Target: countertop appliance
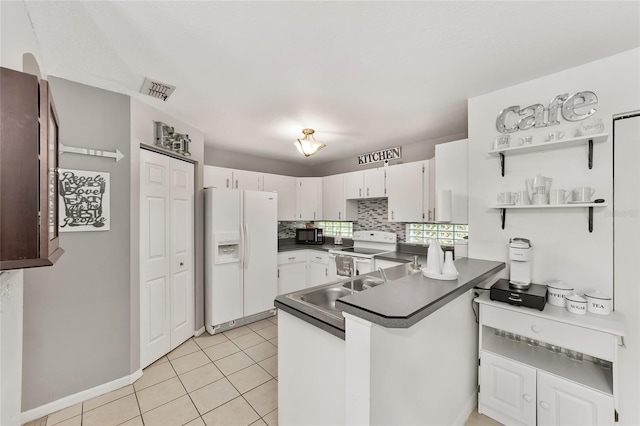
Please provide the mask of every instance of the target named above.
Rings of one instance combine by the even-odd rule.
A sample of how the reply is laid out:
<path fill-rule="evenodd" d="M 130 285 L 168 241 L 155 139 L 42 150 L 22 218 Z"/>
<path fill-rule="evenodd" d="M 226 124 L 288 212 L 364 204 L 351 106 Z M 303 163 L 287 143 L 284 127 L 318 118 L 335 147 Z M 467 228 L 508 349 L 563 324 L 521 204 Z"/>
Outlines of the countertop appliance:
<path fill-rule="evenodd" d="M 529 239 L 518 237 L 510 238 L 509 247 L 510 271 L 510 278 L 509 283 L 512 288 L 519 289 L 527 289 L 531 284 L 532 260 L 532 252 L 531 243 Z"/>
<path fill-rule="evenodd" d="M 545 308 L 547 294 L 547 286 L 538 284 L 530 284 L 528 288 L 522 289 L 513 288 L 509 280 L 505 279 L 500 279 L 490 287 L 490 299 L 511 304 L 511 305 L 522 306 L 537 309 L 541 311 Z"/>
<path fill-rule="evenodd" d="M 320 245 L 324 244 L 323 229 L 321 228 L 296 228 L 296 235 L 295 240 L 297 244 L 316 244 Z"/>
<path fill-rule="evenodd" d="M 367 273 L 373 271 L 373 257 L 379 255 L 396 251 L 397 236 L 394 232 L 376 231 L 355 231 L 353 234 L 353 247 L 345 247 L 338 249 L 329 249 L 331 261 L 335 261 L 335 255 L 349 256 L 354 258 L 355 264 L 355 275 Z M 345 278 L 340 275 L 339 278 Z"/>
<path fill-rule="evenodd" d="M 277 193 L 219 188 L 205 188 L 205 252 L 205 328 L 211 334 L 271 315 L 274 309 L 273 301 L 277 294 Z"/>

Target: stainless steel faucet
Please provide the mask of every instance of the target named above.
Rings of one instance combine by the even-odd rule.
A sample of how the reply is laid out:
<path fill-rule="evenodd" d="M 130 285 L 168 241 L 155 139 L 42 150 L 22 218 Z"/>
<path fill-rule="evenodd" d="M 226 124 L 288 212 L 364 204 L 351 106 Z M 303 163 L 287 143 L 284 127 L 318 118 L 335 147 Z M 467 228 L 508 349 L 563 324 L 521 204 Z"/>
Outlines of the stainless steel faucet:
<path fill-rule="evenodd" d="M 382 279 L 383 277 L 384 283 L 388 283 L 388 279 L 384 270 L 382 267 L 379 267 L 378 270 L 380 272 Z"/>

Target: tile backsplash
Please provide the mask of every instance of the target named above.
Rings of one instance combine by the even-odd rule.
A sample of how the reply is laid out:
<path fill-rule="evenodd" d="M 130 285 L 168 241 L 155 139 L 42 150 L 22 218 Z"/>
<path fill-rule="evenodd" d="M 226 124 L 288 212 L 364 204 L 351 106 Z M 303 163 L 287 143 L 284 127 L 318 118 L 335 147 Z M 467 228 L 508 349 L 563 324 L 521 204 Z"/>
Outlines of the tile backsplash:
<path fill-rule="evenodd" d="M 378 198 L 380 199 L 362 200 L 358 201 L 358 221 L 354 222 L 354 231 L 371 230 L 394 232 L 397 234 L 398 242 L 405 242 L 406 227 L 404 223 L 388 221 L 388 198 Z"/>
<path fill-rule="evenodd" d="M 393 222 L 388 222 L 388 201 L 385 197 L 380 199 L 362 200 L 358 201 L 358 220 L 353 222 L 353 227 L 354 231 L 367 230 L 376 230 L 394 232 L 398 235 L 398 242 L 405 242 L 406 228 L 405 223 Z M 278 223 L 278 239 L 295 238 L 295 229 L 299 227 L 304 227 L 307 222 L 303 221 L 282 221 Z"/>

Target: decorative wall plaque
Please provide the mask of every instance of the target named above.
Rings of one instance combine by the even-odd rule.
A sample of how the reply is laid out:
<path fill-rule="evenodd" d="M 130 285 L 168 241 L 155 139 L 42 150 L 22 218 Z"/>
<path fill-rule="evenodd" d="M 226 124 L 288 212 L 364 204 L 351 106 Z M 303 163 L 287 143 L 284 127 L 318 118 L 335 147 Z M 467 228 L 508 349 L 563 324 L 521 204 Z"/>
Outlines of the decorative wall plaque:
<path fill-rule="evenodd" d="M 394 147 L 360 155 L 357 157 L 359 165 L 372 163 L 379 162 L 385 162 L 392 159 L 398 159 L 402 158 L 401 151 L 401 147 Z"/>
<path fill-rule="evenodd" d="M 110 174 L 106 172 L 87 171 L 63 169 L 59 169 L 59 232 L 104 231 L 110 229 Z"/>
<path fill-rule="evenodd" d="M 598 99 L 595 93 L 590 91 L 576 92 L 571 96 L 567 93 L 555 96 L 549 103 L 547 109 L 541 104 L 534 104 L 521 109 L 519 105 L 510 106 L 502 110 L 499 114 L 496 120 L 496 128 L 501 133 L 510 133 L 522 130 L 551 126 L 560 124 L 559 117 L 560 112 L 565 121 L 580 121 L 589 118 L 598 111 L 594 108 L 590 108 L 586 111 L 582 109 L 598 104 Z"/>

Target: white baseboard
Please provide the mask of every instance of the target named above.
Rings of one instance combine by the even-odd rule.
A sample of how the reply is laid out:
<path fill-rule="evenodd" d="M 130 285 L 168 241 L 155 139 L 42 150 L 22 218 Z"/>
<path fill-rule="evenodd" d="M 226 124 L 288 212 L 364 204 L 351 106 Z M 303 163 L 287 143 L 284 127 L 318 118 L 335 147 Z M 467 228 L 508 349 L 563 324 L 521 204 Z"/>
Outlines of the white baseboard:
<path fill-rule="evenodd" d="M 144 374 L 140 369 L 130 375 L 103 384 L 65 397 L 21 413 L 21 424 L 27 423 L 76 404 L 104 394 L 128 385 L 132 384 Z"/>
<path fill-rule="evenodd" d="M 463 426 L 466 422 L 473 411 L 477 405 L 477 393 L 474 392 L 472 396 L 470 397 L 462 408 L 459 414 L 454 421 L 453 425 L 458 425 Z"/>
<path fill-rule="evenodd" d="M 201 328 L 195 331 L 194 336 L 194 337 L 198 337 L 204 333 L 205 331 L 205 326 L 202 326 Z"/>

